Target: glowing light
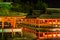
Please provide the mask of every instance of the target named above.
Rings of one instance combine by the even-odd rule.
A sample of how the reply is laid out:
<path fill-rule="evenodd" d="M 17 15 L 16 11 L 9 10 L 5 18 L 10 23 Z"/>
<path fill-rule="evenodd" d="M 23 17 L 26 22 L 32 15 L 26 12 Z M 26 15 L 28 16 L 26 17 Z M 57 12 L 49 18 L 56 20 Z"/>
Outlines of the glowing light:
<path fill-rule="evenodd" d="M 56 35 L 60 37 L 60 34 L 58 34 Z"/>
<path fill-rule="evenodd" d="M 56 37 L 56 34 L 53 34 L 53 37 Z"/>
<path fill-rule="evenodd" d="M 60 22 L 57 23 L 60 24 Z"/>
<path fill-rule="evenodd" d="M 45 22 L 44 18 L 43 21 L 44 22 Z"/>
<path fill-rule="evenodd" d="M 49 24 L 52 24 L 52 22 L 49 22 Z"/>
<path fill-rule="evenodd" d="M 22 29 L 13 29 L 13 32 L 22 32 Z"/>
<path fill-rule="evenodd" d="M 0 29 L 0 32 L 2 32 L 2 29 Z"/>
<path fill-rule="evenodd" d="M 20 20 L 23 21 L 23 19 Z"/>
<path fill-rule="evenodd" d="M 56 22 L 53 22 L 53 24 L 56 24 Z"/>
<path fill-rule="evenodd" d="M 0 21 L 2 21 L 2 18 L 0 18 Z"/>
<path fill-rule="evenodd" d="M 47 36 L 52 37 L 51 33 L 50 35 Z"/>
<path fill-rule="evenodd" d="M 3 32 L 12 32 L 12 29 L 3 29 Z"/>
<path fill-rule="evenodd" d="M 54 28 L 56 29 L 49 29 L 52 31 L 60 31 L 60 29 L 58 28 Z"/>
<path fill-rule="evenodd" d="M 58 27 L 58 25 L 53 25 L 56 27 Z"/>

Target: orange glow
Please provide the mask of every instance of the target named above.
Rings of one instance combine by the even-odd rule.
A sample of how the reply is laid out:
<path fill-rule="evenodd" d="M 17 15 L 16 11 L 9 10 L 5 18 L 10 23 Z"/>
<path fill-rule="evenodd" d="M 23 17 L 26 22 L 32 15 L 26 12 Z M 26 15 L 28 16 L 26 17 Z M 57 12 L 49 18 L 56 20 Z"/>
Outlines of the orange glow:
<path fill-rule="evenodd" d="M 0 21 L 2 21 L 2 18 L 0 18 Z"/>
<path fill-rule="evenodd" d="M 53 37 L 56 37 L 56 34 L 53 34 Z"/>
<path fill-rule="evenodd" d="M 52 24 L 52 22 L 48 22 L 51 24 Z"/>
<path fill-rule="evenodd" d="M 58 19 L 26 19 L 25 17 L 24 21 L 21 21 L 22 23 L 27 23 L 33 25 L 33 24 L 40 25 L 40 26 L 44 26 L 45 25 L 47 26 L 47 25 L 50 25 L 51 24 L 51 25 L 57 24 L 58 25 L 60 24 L 60 21 L 58 21 Z M 60 20 L 60 19 L 59 20 Z M 27 21 L 28 20 L 28 21 Z"/>
<path fill-rule="evenodd" d="M 49 34 L 48 37 L 52 37 L 52 34 Z"/>
<path fill-rule="evenodd" d="M 60 34 L 57 34 L 58 37 L 60 37 Z"/>

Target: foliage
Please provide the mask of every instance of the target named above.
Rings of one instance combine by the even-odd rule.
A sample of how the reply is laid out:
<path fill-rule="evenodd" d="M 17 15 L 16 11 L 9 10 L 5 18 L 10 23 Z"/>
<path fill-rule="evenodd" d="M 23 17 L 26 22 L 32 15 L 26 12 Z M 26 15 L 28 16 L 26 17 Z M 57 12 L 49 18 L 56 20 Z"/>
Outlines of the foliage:
<path fill-rule="evenodd" d="M 19 4 L 20 3 L 13 3 L 13 7 L 15 11 L 16 8 L 16 11 L 20 9 L 23 9 L 23 11 L 28 12 L 30 12 L 30 9 L 35 10 L 45 10 L 46 8 L 46 4 L 41 1 L 42 2 L 38 1 L 35 5 L 35 3 L 28 1 L 27 0 L 24 4 L 23 2 Z"/>
<path fill-rule="evenodd" d="M 8 10 L 12 8 L 12 7 L 11 3 L 7 2 L 0 2 L 0 8 L 8 9 Z"/>
<path fill-rule="evenodd" d="M 0 11 L 1 11 L 1 13 L 3 13 L 4 12 L 5 14 L 4 15 L 9 15 L 9 13 L 8 13 L 10 10 L 11 9 L 11 11 L 15 11 L 15 12 L 24 12 L 24 13 L 28 13 L 28 15 L 27 16 L 29 16 L 29 17 L 35 17 L 35 18 L 38 17 L 40 15 L 40 13 L 37 14 L 33 12 L 33 10 L 43 10 L 43 11 L 41 11 L 41 14 L 44 13 L 46 11 L 46 4 L 44 3 L 42 1 L 40 2 L 39 0 L 37 3 L 33 3 L 34 2 L 26 1 L 24 4 L 23 2 L 18 3 L 18 2 L 14 2 L 14 3 L 12 3 L 12 6 L 10 7 L 10 5 L 3 5 L 4 8 L 1 9 Z M 5 8 L 4 6 L 6 6 Z M 3 15 L 3 14 L 0 14 Z M 11 8 L 11 7 L 13 7 Z M 2 9 L 3 9 L 3 10 Z M 6 13 L 7 13 L 7 14 Z"/>
<path fill-rule="evenodd" d="M 31 5 L 32 9 L 31 7 L 29 11 L 31 12 L 29 14 L 28 12 L 27 18 L 35 18 L 41 15 L 42 14 L 47 12 L 47 8 L 46 10 L 47 6 L 47 5 L 41 1 L 38 1 L 35 5 L 34 3 L 32 7 Z M 36 13 L 32 11 L 35 10 L 40 10 L 40 13 Z"/>

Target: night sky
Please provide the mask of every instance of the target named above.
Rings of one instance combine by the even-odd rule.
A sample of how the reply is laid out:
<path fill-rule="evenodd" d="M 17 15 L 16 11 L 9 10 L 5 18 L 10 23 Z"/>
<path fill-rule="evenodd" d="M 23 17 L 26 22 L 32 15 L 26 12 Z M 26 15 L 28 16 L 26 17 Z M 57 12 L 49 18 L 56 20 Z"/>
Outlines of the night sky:
<path fill-rule="evenodd" d="M 60 0 L 41 0 L 46 3 L 47 3 L 48 7 L 56 8 L 60 8 Z M 21 0 L 24 1 L 30 1 L 35 3 L 39 0 Z"/>
<path fill-rule="evenodd" d="M 49 5 L 48 6 L 48 7 L 59 8 L 60 8 L 60 0 L 41 0 Z M 18 1 L 24 2 L 28 1 L 36 3 L 38 0 L 11 0 L 13 1 L 17 1 L 20 2 Z M 3 0 L 5 1 L 7 0 Z"/>
<path fill-rule="evenodd" d="M 45 0 L 45 1 L 48 5 L 50 7 L 56 8 L 60 8 L 60 0 Z"/>

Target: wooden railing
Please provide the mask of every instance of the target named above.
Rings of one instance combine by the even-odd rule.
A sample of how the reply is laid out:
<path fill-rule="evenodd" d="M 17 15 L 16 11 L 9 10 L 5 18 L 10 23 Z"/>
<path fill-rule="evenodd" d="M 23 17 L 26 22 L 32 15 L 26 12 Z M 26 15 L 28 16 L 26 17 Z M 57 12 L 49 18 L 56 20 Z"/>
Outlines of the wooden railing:
<path fill-rule="evenodd" d="M 51 38 L 60 38 L 60 32 L 39 32 L 36 34 L 38 39 L 42 39 Z"/>
<path fill-rule="evenodd" d="M 7 30 L 9 29 L 4 29 L 4 25 L 5 27 L 4 22 L 7 22 L 11 24 L 12 28 L 8 30 L 11 30 L 12 29 L 15 33 L 17 30 L 21 30 L 19 28 L 15 28 L 16 26 L 17 21 L 19 23 L 21 23 L 33 25 L 43 26 L 54 25 L 60 25 L 60 19 L 26 19 L 24 16 L 23 18 L 19 17 L 0 17 L 0 22 L 2 22 L 2 27 L 1 32 L 2 30 L 2 29 Z M 34 30 L 24 27 L 23 28 L 22 30 L 32 33 L 36 34 L 38 39 L 45 38 L 55 38 L 53 37 L 58 38 L 60 37 L 60 32 L 37 32 Z M 15 30 L 16 31 L 14 31 L 14 30 Z M 10 31 L 10 32 L 11 32 L 12 31 Z M 18 32 L 19 32 L 20 31 L 18 31 Z"/>

